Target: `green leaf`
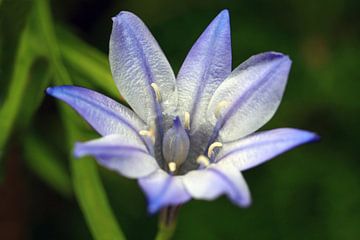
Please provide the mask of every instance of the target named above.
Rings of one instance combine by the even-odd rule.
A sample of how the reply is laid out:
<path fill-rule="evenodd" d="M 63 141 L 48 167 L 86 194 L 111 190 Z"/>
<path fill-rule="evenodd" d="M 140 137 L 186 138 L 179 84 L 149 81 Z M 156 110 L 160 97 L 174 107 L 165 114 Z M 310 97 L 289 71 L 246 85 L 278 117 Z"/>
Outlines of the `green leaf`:
<path fill-rule="evenodd" d="M 50 144 L 46 142 L 35 136 L 35 134 L 28 134 L 25 140 L 24 145 L 24 158 L 29 168 L 34 172 L 45 182 L 51 187 L 66 197 L 70 197 L 72 194 L 72 189 L 70 176 L 65 166 L 61 163 L 61 159 L 59 159 L 58 154 L 51 150 Z"/>
<path fill-rule="evenodd" d="M 112 212 L 100 179 L 98 173 L 95 163 L 91 160 L 76 160 L 71 156 L 71 165 L 73 181 L 75 193 L 89 227 L 95 239 L 125 239 Z M 55 34 L 48 4 L 48 1 L 36 1 L 36 9 L 34 15 L 39 25 L 39 33 L 44 37 L 44 47 L 46 47 L 50 57 L 50 62 L 53 68 L 55 80 L 56 84 L 71 84 L 71 79 L 67 70 L 63 64 L 59 47 Z M 61 115 L 66 127 L 66 132 L 68 136 L 69 149 L 72 149 L 74 142 L 82 138 L 82 134 L 79 129 L 75 126 L 71 120 L 75 113 L 61 103 Z"/>
<path fill-rule="evenodd" d="M 3 102 L 1 106 L 0 113 L 0 128 L 2 132 L 0 135 L 0 152 L 5 153 L 5 146 L 12 130 L 18 113 L 21 107 L 22 100 L 24 93 L 26 89 L 28 79 L 28 75 L 35 57 L 33 53 L 29 48 L 30 38 L 30 33 L 28 28 L 26 28 L 22 35 L 15 61 L 13 75 L 12 73 L 10 84 L 7 93 Z"/>
<path fill-rule="evenodd" d="M 18 115 L 17 119 L 16 126 L 21 129 L 27 129 L 30 123 L 33 116 L 40 106 L 45 96 L 44 90 L 49 84 L 50 80 L 52 76 L 52 72 L 49 66 L 48 60 L 44 57 L 37 57 L 33 62 L 30 69 L 28 76 L 29 80 L 27 82 L 26 90 L 22 96 L 22 102 L 27 104 L 21 104 L 21 108 Z"/>
<path fill-rule="evenodd" d="M 5 151 L 5 145 L 10 134 L 14 119 L 18 109 L 13 110 L 9 109 L 13 103 L 9 103 L 8 99 L 4 99 L 14 90 L 14 86 L 9 86 L 9 84 L 14 77 L 12 77 L 14 70 L 19 62 L 19 55 L 18 44 L 21 38 L 28 14 L 29 10 L 31 9 L 32 1 L 24 1 L 4 0 L 0 2 L 0 85 L 2 86 L 0 89 L 0 126 L 2 130 L 2 134 L 0 134 L 0 182 L 3 176 L 2 168 Z M 9 111 L 9 115 L 7 115 Z"/>
<path fill-rule="evenodd" d="M 14 69 L 17 66 L 14 64 L 16 56 L 16 54 L 21 37 L 26 24 L 27 18 L 32 6 L 32 0 L 2 0 L 0 6 L 0 82 L 1 86 L 0 93 L 0 103 L 2 102 L 8 89 L 8 82 L 9 82 Z"/>

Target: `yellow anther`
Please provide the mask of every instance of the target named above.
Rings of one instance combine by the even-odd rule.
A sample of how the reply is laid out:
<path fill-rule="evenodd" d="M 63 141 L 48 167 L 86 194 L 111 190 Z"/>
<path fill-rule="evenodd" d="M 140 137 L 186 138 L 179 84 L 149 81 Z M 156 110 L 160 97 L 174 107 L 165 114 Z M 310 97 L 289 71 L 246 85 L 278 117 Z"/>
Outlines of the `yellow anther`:
<path fill-rule="evenodd" d="M 148 129 L 150 130 L 140 130 L 139 133 L 141 136 L 145 136 L 151 138 L 152 141 L 155 142 L 155 129 L 153 128 Z"/>
<path fill-rule="evenodd" d="M 215 148 L 218 148 L 223 146 L 221 142 L 215 142 L 211 144 L 208 149 L 208 156 L 210 159 L 212 155 Z"/>
<path fill-rule="evenodd" d="M 196 162 L 201 165 L 207 167 L 211 164 L 210 163 L 209 158 L 205 157 L 207 156 L 201 155 L 197 158 Z"/>
<path fill-rule="evenodd" d="M 140 135 L 145 136 L 152 137 L 153 136 L 152 131 L 146 130 L 140 130 L 139 133 Z"/>
<path fill-rule="evenodd" d="M 154 91 L 156 96 L 156 100 L 159 102 L 163 101 L 162 100 L 160 92 L 160 90 L 159 86 L 155 83 L 151 83 L 151 87 L 152 87 Z"/>
<path fill-rule="evenodd" d="M 174 173 L 176 170 L 176 163 L 174 162 L 170 162 L 168 163 L 168 167 L 170 171 L 170 172 Z"/>
<path fill-rule="evenodd" d="M 185 112 L 184 115 L 184 125 L 185 129 L 191 130 L 190 129 L 190 116 L 189 112 Z"/>
<path fill-rule="evenodd" d="M 218 118 L 219 118 L 223 111 L 229 104 L 229 102 L 224 100 L 222 101 L 220 101 L 217 105 L 215 109 L 215 117 Z"/>

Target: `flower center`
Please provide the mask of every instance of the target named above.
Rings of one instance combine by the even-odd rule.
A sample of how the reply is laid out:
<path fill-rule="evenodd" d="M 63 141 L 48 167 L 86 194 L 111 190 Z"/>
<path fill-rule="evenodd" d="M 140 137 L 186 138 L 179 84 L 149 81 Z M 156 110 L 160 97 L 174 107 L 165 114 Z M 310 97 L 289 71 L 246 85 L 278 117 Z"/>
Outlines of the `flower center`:
<path fill-rule="evenodd" d="M 164 158 L 167 163 L 167 166 L 170 172 L 175 173 L 180 166 L 184 163 L 187 157 L 189 151 L 190 141 L 188 135 L 178 116 L 173 120 L 173 125 L 165 134 L 163 138 L 162 150 Z M 185 125 L 188 123 L 185 119 Z"/>

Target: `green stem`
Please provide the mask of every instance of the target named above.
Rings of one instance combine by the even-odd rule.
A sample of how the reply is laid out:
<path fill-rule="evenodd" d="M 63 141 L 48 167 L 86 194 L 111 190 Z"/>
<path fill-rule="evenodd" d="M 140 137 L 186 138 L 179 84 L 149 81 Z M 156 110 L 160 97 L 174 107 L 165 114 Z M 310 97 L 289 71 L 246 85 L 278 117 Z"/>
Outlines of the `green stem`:
<path fill-rule="evenodd" d="M 159 217 L 159 227 L 158 232 L 155 238 L 157 240 L 170 240 L 172 237 L 176 229 L 177 220 L 177 216 L 179 208 L 179 206 L 174 207 L 170 206 L 165 208 L 161 210 Z"/>
<path fill-rule="evenodd" d="M 108 201 L 105 190 L 103 186 L 94 160 L 88 159 L 77 160 L 71 157 L 71 162 L 72 178 L 76 197 L 92 234 L 95 240 L 123 240 L 125 238 Z M 43 44 L 47 49 L 51 65 L 54 71 L 55 81 L 56 85 L 72 84 L 72 80 L 65 66 L 62 61 L 62 55 L 58 46 L 50 13 L 49 0 L 37 0 L 35 6 L 35 15 L 41 36 L 45 39 Z M 62 103 L 60 106 L 62 120 L 64 122 L 70 149 L 75 142 L 83 137 L 81 130 L 75 125 L 73 121 L 78 118 L 75 113 Z"/>
<path fill-rule="evenodd" d="M 12 74 L 7 93 L 6 97 L 4 101 L 0 103 L 0 127 L 1 131 L 0 138 L 0 163 L 3 164 L 3 160 L 1 154 L 4 154 L 7 143 L 9 139 L 15 123 L 23 102 L 22 103 L 24 93 L 27 89 L 26 87 L 28 79 L 28 75 L 31 68 L 31 65 L 36 57 L 29 53 L 29 38 L 30 32 L 27 26 L 22 34 L 18 49 L 16 55 L 13 74 Z"/>

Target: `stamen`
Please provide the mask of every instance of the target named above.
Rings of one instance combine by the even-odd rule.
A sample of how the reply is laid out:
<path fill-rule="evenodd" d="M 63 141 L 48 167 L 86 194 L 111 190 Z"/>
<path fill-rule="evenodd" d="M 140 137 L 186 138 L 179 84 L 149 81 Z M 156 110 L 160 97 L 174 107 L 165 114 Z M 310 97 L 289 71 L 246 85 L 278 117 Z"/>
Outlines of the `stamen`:
<path fill-rule="evenodd" d="M 229 104 L 229 102 L 224 100 L 220 102 L 219 102 L 216 107 L 215 110 L 215 117 L 218 118 L 219 118 L 223 111 Z"/>
<path fill-rule="evenodd" d="M 215 142 L 211 144 L 208 149 L 208 156 L 210 159 L 213 153 L 214 153 L 214 149 L 218 147 L 222 147 L 223 146 L 221 142 Z"/>
<path fill-rule="evenodd" d="M 151 132 L 147 130 L 140 130 L 139 133 L 140 135 L 145 136 L 151 136 Z"/>
<path fill-rule="evenodd" d="M 184 115 L 184 125 L 185 129 L 191 130 L 190 129 L 190 116 L 189 112 L 185 112 Z"/>
<path fill-rule="evenodd" d="M 170 162 L 168 163 L 168 167 L 170 171 L 170 172 L 174 173 L 176 170 L 176 163 L 174 162 Z"/>
<path fill-rule="evenodd" d="M 205 157 L 207 156 L 201 155 L 197 158 L 196 162 L 201 165 L 205 167 L 208 167 L 210 164 L 209 158 Z"/>
<path fill-rule="evenodd" d="M 153 128 L 148 129 L 150 130 L 140 130 L 139 133 L 141 136 L 145 136 L 151 138 L 152 141 L 155 142 L 155 129 Z"/>
<path fill-rule="evenodd" d="M 156 96 L 156 100 L 160 103 L 162 100 L 160 92 L 160 90 L 159 86 L 155 83 L 151 83 L 151 87 L 152 87 L 154 91 Z"/>

